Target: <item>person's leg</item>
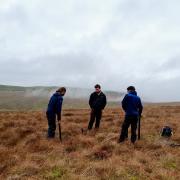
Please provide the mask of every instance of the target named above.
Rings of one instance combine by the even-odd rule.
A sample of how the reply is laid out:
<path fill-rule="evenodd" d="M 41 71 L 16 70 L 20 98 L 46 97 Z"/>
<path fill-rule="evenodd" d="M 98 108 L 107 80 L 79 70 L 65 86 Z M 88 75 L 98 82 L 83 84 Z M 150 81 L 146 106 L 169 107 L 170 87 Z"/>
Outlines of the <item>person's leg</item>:
<path fill-rule="evenodd" d="M 48 125 L 48 138 L 54 138 L 55 137 L 56 123 L 56 116 L 54 115 L 48 115 L 47 113 Z"/>
<path fill-rule="evenodd" d="M 125 133 L 125 139 L 128 139 L 128 128 L 127 131 Z"/>
<path fill-rule="evenodd" d="M 97 128 L 99 128 L 102 115 L 102 110 L 99 110 L 95 112 L 96 121 L 95 126 L 95 128 L 99 129 Z"/>
<path fill-rule="evenodd" d="M 137 129 L 138 117 L 134 116 L 136 117 L 132 117 L 131 122 L 131 142 L 134 143 L 135 143 L 135 142 L 137 138 L 136 131 Z"/>
<path fill-rule="evenodd" d="M 90 116 L 90 120 L 88 126 L 88 130 L 91 130 L 93 126 L 95 119 L 95 114 L 93 110 L 91 110 Z"/>
<path fill-rule="evenodd" d="M 128 129 L 130 124 L 129 118 L 126 116 L 125 117 L 124 122 L 123 122 L 121 131 L 120 135 L 119 142 L 123 142 L 127 136 Z"/>

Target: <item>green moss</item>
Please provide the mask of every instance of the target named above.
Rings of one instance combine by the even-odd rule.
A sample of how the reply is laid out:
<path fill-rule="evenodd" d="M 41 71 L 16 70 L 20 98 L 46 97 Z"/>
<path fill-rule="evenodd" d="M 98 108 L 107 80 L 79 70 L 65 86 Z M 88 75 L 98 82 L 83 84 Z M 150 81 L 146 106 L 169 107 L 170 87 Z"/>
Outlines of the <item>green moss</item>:
<path fill-rule="evenodd" d="M 163 168 L 174 170 L 172 169 L 177 169 L 177 165 L 175 161 L 173 160 L 168 160 L 166 161 L 165 161 L 163 165 L 165 167 Z"/>
<path fill-rule="evenodd" d="M 43 177 L 44 179 L 53 180 L 64 179 L 67 175 L 67 170 L 65 168 L 57 166 L 54 166 L 53 168 L 46 172 L 44 176 Z"/>

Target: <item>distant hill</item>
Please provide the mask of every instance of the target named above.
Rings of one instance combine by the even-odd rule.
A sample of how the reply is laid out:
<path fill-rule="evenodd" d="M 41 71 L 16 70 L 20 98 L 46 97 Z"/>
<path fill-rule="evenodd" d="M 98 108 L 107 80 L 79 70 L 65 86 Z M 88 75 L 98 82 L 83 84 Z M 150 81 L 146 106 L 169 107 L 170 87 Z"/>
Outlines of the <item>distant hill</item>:
<path fill-rule="evenodd" d="M 26 87 L 18 86 L 0 85 L 0 110 L 34 110 L 45 109 L 47 105 L 50 96 L 55 92 L 58 87 L 52 86 L 51 87 L 41 86 Z M 83 108 L 87 108 L 88 106 L 88 102 L 89 96 L 93 91 L 93 89 L 77 88 L 71 87 L 67 87 L 67 93 L 64 99 L 64 108 L 72 108 L 76 107 Z M 111 91 L 104 91 L 107 97 L 108 102 L 108 106 L 114 106 L 118 105 L 120 101 L 124 95 L 125 94 L 121 92 Z"/>

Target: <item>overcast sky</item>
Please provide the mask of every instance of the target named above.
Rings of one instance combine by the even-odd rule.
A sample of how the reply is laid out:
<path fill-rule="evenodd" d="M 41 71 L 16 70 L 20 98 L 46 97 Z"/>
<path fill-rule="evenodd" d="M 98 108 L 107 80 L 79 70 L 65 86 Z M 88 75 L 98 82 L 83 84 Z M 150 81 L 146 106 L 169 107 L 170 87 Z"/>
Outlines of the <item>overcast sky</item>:
<path fill-rule="evenodd" d="M 151 101 L 180 101 L 180 19 L 180 0 L 74 0 L 0 0 L 0 84 L 22 85 L 26 86 L 41 85 L 61 85 L 88 88 L 92 88 L 94 84 L 100 83 L 103 89 L 108 90 L 125 91 L 127 86 L 132 85 L 136 86 L 139 94 L 144 98 Z"/>

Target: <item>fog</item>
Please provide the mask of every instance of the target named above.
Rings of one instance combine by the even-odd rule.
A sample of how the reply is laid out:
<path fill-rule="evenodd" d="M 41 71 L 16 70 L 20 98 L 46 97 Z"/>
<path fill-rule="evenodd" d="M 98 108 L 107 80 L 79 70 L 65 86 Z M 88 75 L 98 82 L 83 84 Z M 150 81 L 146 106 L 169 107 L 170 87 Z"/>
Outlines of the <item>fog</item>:
<path fill-rule="evenodd" d="M 125 93 L 127 86 L 131 85 L 135 86 L 139 95 L 147 101 L 157 102 L 162 101 L 180 101 L 179 87 L 180 67 L 180 55 L 179 51 L 180 47 L 180 13 L 179 9 L 180 5 L 180 1 L 176 0 L 161 0 L 157 1 L 153 0 L 110 0 L 103 1 L 87 0 L 88 1 L 79 0 L 75 1 L 71 0 L 61 1 L 57 0 L 51 1 L 45 0 L 27 1 L 15 0 L 0 0 L 0 61 L 0 84 L 18 85 L 27 86 L 59 86 L 76 87 L 92 89 L 96 83 L 100 83 L 103 90 L 111 90 Z"/>

